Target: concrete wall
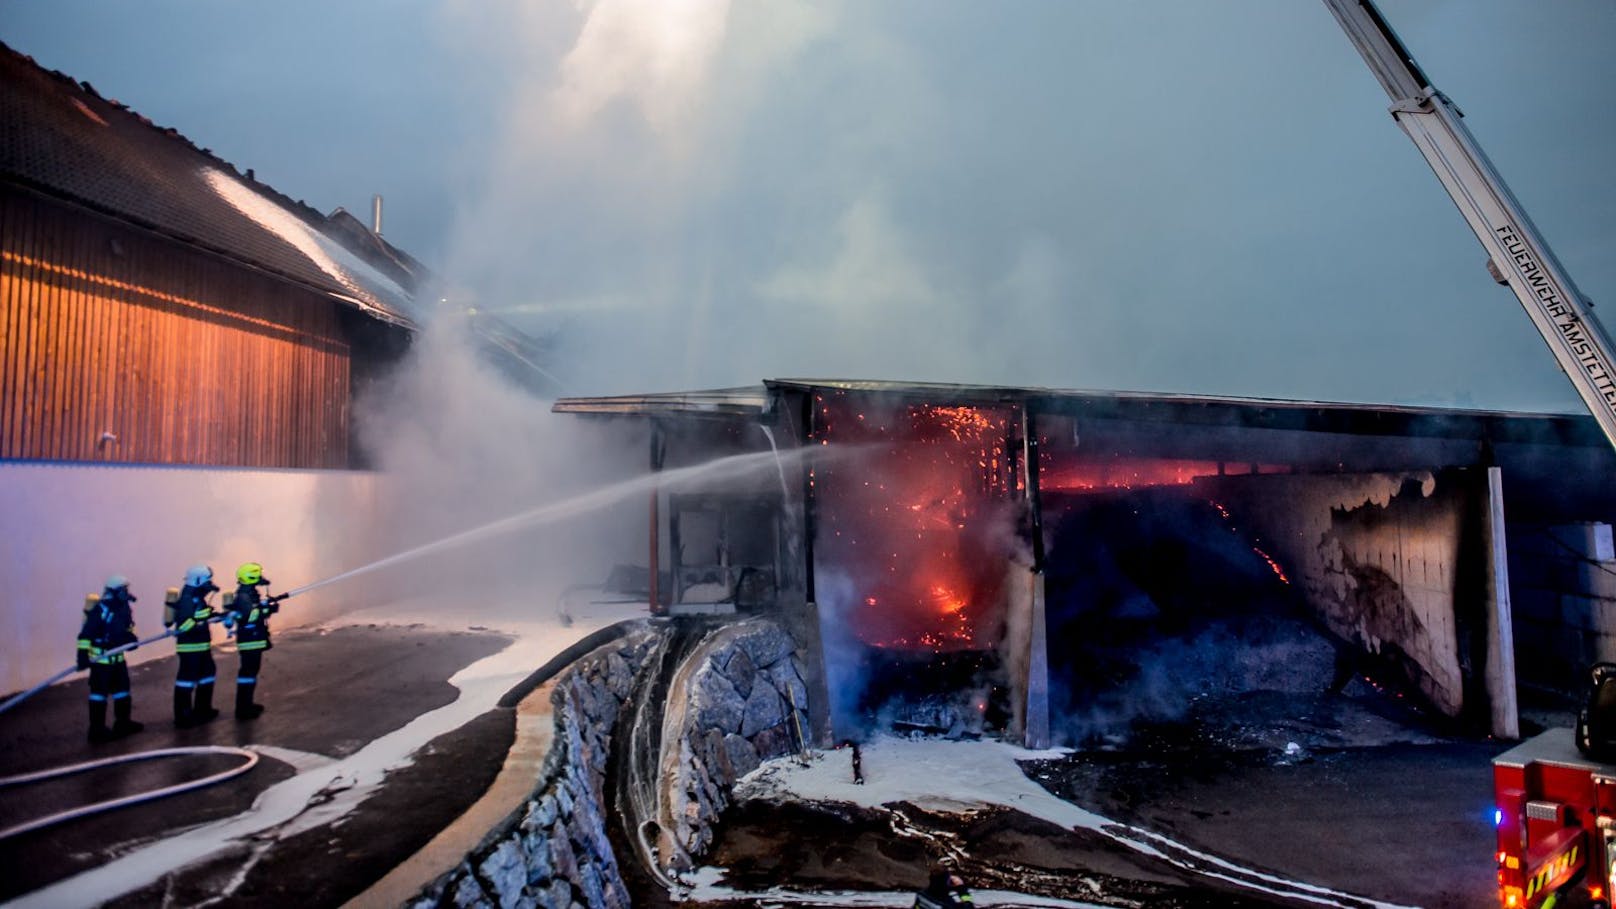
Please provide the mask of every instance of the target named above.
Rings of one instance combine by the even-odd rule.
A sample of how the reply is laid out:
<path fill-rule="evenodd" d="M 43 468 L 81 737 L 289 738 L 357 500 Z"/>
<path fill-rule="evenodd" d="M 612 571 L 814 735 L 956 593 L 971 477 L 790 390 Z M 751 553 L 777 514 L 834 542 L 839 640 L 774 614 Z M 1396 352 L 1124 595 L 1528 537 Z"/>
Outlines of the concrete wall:
<path fill-rule="evenodd" d="M 1488 601 L 1491 558 L 1484 529 L 1489 516 L 1486 474 L 1473 471 L 1415 472 L 1347 475 L 1273 475 L 1209 479 L 1196 485 L 1228 508 L 1235 523 L 1281 564 L 1326 630 L 1364 655 L 1363 671 L 1395 674 L 1418 690 L 1435 708 L 1452 717 L 1467 715 L 1505 735 L 1510 724 L 1493 722 L 1486 666 L 1489 620 L 1500 604 Z M 1507 703 L 1513 703 L 1513 678 L 1498 678 L 1497 685 L 1508 689 Z"/>
<path fill-rule="evenodd" d="M 1511 525 L 1509 562 L 1515 618 L 1515 641 L 1520 677 L 1524 684 L 1580 694 L 1592 662 L 1616 661 L 1616 553 L 1610 523 L 1581 523 L 1566 525 Z"/>
<path fill-rule="evenodd" d="M 160 633 L 164 589 L 180 584 L 186 566 L 199 561 L 211 564 L 221 588 L 232 586 L 235 566 L 249 560 L 261 562 L 279 591 L 324 578 L 370 560 L 365 546 L 383 480 L 367 472 L 188 468 L 0 461 L 0 622 L 0 693 L 21 690 L 72 664 L 85 594 L 99 593 L 108 574 L 120 573 L 131 579 L 138 633 L 145 637 Z M 277 627 L 291 627 L 363 603 L 363 585 L 336 585 L 286 603 Z M 135 662 L 172 655 L 172 643 L 163 642 L 133 653 Z"/>

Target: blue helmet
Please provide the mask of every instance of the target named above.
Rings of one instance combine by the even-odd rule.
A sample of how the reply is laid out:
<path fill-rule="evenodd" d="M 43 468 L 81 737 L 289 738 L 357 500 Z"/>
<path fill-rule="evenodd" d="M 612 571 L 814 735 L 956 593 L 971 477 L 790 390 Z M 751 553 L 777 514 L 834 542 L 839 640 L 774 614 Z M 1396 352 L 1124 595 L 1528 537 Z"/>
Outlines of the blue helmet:
<path fill-rule="evenodd" d="M 193 587 L 201 587 L 211 582 L 213 575 L 211 567 L 199 563 L 187 569 L 185 575 L 185 585 Z"/>

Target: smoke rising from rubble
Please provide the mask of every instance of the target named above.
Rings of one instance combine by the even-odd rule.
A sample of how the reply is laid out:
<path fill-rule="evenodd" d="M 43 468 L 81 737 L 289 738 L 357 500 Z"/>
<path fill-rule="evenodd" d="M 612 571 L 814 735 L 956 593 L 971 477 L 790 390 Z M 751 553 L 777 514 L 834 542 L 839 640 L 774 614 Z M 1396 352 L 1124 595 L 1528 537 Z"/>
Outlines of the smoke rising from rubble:
<path fill-rule="evenodd" d="M 1334 651 L 1327 641 L 1295 622 L 1274 624 L 1257 632 L 1218 624 L 1189 637 L 1167 639 L 1129 653 L 1135 671 L 1123 683 L 1078 697 L 1072 688 L 1056 685 L 1052 695 L 1052 729 L 1057 740 L 1072 746 L 1124 739 L 1137 722 L 1170 722 L 1185 719 L 1202 698 L 1219 699 L 1259 692 L 1294 694 L 1322 694 L 1331 676 Z"/>
<path fill-rule="evenodd" d="M 865 646 L 858 639 L 856 631 L 856 608 L 860 602 L 859 589 L 847 574 L 826 566 L 815 572 L 817 602 L 822 614 L 820 624 L 832 728 L 842 732 L 858 729 L 864 724 L 858 712 L 859 700 L 867 682 L 867 671 L 864 664 Z"/>

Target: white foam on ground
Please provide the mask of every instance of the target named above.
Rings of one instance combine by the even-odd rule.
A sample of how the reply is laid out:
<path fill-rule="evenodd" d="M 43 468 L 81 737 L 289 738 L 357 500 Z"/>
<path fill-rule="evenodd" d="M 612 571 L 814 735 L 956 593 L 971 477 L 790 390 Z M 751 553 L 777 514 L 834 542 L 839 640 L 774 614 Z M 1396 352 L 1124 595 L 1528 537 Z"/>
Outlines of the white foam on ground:
<path fill-rule="evenodd" d="M 335 760 L 325 755 L 268 745 L 250 744 L 245 746 L 250 750 L 289 765 L 298 771 L 316 770 L 331 765 Z"/>
<path fill-rule="evenodd" d="M 850 907 L 901 907 L 905 909 L 914 905 L 915 895 L 914 891 L 802 891 L 785 888 L 771 888 L 765 891 L 743 891 L 727 887 L 722 882 L 722 869 L 704 867 L 685 877 L 684 882 L 690 888 L 681 895 L 686 899 L 708 902 L 718 902 L 747 900 L 805 906 Z M 1097 904 L 1005 891 L 972 889 L 973 904 L 979 906 L 1010 906 L 1031 909 L 1108 909 Z"/>
<path fill-rule="evenodd" d="M 420 747 L 495 707 L 500 697 L 544 662 L 596 629 L 645 614 L 643 605 L 623 605 L 617 612 L 597 611 L 567 628 L 554 621 L 501 622 L 516 638 L 512 645 L 459 671 L 448 682 L 461 691 L 455 701 L 417 717 L 404 726 L 371 742 L 354 754 L 307 771 L 263 791 L 248 811 L 159 841 L 106 864 L 22 896 L 7 905 L 18 907 L 55 907 L 99 904 L 158 881 L 163 875 L 206 859 L 250 837 L 278 839 L 335 820 L 351 811 L 379 786 L 388 771 L 407 765 Z M 417 623 L 447 630 L 465 630 L 465 623 L 443 624 L 442 617 L 454 614 L 439 604 L 436 613 L 439 621 Z M 340 619 L 335 625 L 365 624 L 367 613 L 357 613 Z"/>
<path fill-rule="evenodd" d="M 1121 824 L 1054 796 L 1025 775 L 1016 761 L 1057 758 L 1069 752 L 1062 750 L 1033 751 L 995 740 L 953 741 L 932 738 L 912 739 L 883 736 L 862 747 L 863 785 L 853 783 L 850 748 L 817 753 L 805 766 L 794 757 L 769 761 L 737 783 L 736 799 L 789 797 L 817 801 L 841 801 L 871 808 L 904 801 L 930 810 L 958 813 L 996 806 L 1009 808 L 1069 829 L 1088 829 L 1127 847 L 1189 871 L 1262 892 L 1325 905 L 1409 909 L 1398 904 L 1387 903 L 1249 869 L 1146 830 Z"/>

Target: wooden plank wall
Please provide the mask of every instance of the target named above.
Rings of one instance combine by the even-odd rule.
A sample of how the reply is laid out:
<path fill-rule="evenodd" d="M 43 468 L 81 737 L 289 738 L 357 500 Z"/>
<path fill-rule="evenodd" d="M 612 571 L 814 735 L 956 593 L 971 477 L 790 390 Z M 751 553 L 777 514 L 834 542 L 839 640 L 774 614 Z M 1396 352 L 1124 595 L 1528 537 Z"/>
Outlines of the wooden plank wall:
<path fill-rule="evenodd" d="M 345 468 L 349 462 L 350 353 L 333 299 L 115 222 L 11 188 L 0 188 L 0 458 L 307 468 Z"/>

